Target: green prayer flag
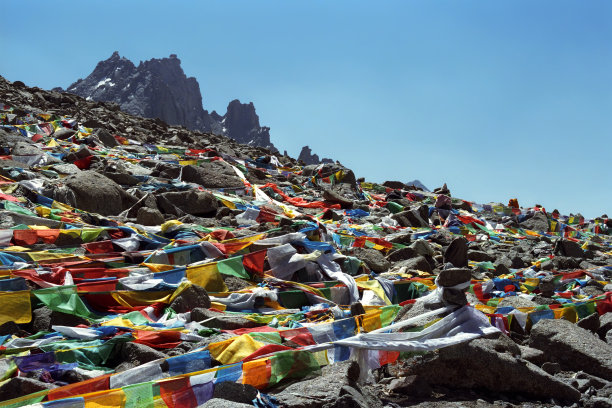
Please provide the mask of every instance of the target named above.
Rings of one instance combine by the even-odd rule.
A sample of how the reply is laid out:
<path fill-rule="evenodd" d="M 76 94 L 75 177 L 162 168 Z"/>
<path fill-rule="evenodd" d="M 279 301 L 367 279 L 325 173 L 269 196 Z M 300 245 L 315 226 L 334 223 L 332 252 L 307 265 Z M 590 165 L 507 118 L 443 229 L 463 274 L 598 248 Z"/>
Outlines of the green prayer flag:
<path fill-rule="evenodd" d="M 153 382 L 147 382 L 145 383 L 136 384 L 124 387 L 122 389 L 126 396 L 126 400 L 123 408 L 154 408 Z"/>
<path fill-rule="evenodd" d="M 4 208 L 7 210 L 24 215 L 34 216 L 38 216 L 36 214 L 29 210 L 13 202 L 9 201 L 4 201 Z"/>
<path fill-rule="evenodd" d="M 270 344 L 282 344 L 282 338 L 278 332 L 253 332 L 247 334 L 257 341 Z"/>
<path fill-rule="evenodd" d="M 101 228 L 97 229 L 83 229 L 81 233 L 81 238 L 84 243 L 95 241 L 103 230 L 104 229 Z"/>
<path fill-rule="evenodd" d="M 58 286 L 31 291 L 35 296 L 51 310 L 79 316 L 89 319 L 94 319 L 98 317 L 96 314 L 90 311 L 77 294 L 77 289 L 76 285 L 71 285 L 67 286 Z"/>
<path fill-rule="evenodd" d="M 138 325 L 145 325 L 149 323 L 150 321 L 146 319 L 143 315 L 143 314 L 138 311 L 133 311 L 122 315 L 122 319 L 123 318 L 130 320 L 133 324 Z"/>
<path fill-rule="evenodd" d="M 278 383 L 286 378 L 299 378 L 320 370 L 320 366 L 314 357 L 310 352 L 302 351 L 284 351 L 271 356 L 271 374 L 269 382 L 270 386 Z"/>
<path fill-rule="evenodd" d="M 11 399 L 2 403 L 6 405 L 2 405 L 3 408 L 14 408 L 21 407 L 38 403 L 42 401 L 46 396 L 49 392 L 49 390 L 43 390 L 33 394 L 30 394 L 29 398 L 21 397 L 16 399 L 19 401 L 11 403 Z"/>
<path fill-rule="evenodd" d="M 250 279 L 249 275 L 244 268 L 241 255 L 239 256 L 219 261 L 217 264 L 218 271 L 222 274 L 229 275 L 245 279 Z"/>

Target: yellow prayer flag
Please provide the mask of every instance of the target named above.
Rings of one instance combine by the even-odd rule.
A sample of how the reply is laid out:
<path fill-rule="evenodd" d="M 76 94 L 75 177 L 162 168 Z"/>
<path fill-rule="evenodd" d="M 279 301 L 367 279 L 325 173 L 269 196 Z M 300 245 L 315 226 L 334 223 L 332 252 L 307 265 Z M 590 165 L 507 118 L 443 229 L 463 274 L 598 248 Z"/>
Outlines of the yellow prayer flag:
<path fill-rule="evenodd" d="M 553 310 L 555 317 L 555 319 L 564 319 L 569 321 L 575 324 L 578 320 L 578 316 L 576 312 L 575 307 L 564 307 L 562 308 L 558 308 Z"/>
<path fill-rule="evenodd" d="M 13 321 L 18 324 L 29 323 L 32 318 L 31 312 L 30 293 L 29 291 L 18 291 L 14 292 L 0 292 L 0 324 L 3 324 L 9 321 Z"/>
<path fill-rule="evenodd" d="M 368 289 L 372 291 L 382 300 L 388 305 L 392 304 L 390 300 L 386 295 L 380 283 L 376 280 L 369 280 L 367 281 L 356 281 L 358 287 L 364 289 Z"/>
<path fill-rule="evenodd" d="M 131 327 L 129 328 L 135 327 L 134 323 L 127 319 L 122 318 L 119 316 L 110 320 L 100 323 L 101 326 L 116 326 Z"/>
<path fill-rule="evenodd" d="M 113 389 L 111 390 L 107 390 L 86 394 L 83 395 L 84 401 L 84 408 L 93 408 L 116 407 L 123 407 L 125 403 L 126 399 L 126 395 L 122 389 Z"/>
<path fill-rule="evenodd" d="M 173 265 L 164 264 L 150 263 L 142 263 L 141 265 L 146 267 L 150 269 L 152 273 L 153 272 L 161 272 L 170 270 L 175 268 L 175 266 Z"/>
<path fill-rule="evenodd" d="M 380 309 L 370 313 L 361 316 L 362 326 L 365 332 L 370 332 L 374 330 L 382 328 L 382 323 L 380 317 L 381 311 Z"/>
<path fill-rule="evenodd" d="M 179 160 L 179 164 L 182 166 L 191 165 L 197 165 L 197 160 Z"/>
<path fill-rule="evenodd" d="M 264 343 L 255 340 L 247 334 L 245 334 L 220 342 L 209 344 L 209 352 L 213 358 L 225 365 L 236 363 L 240 361 L 264 346 Z"/>
<path fill-rule="evenodd" d="M 216 263 L 212 263 L 193 267 L 187 267 L 186 274 L 187 279 L 193 283 L 202 287 L 211 292 L 226 292 L 228 289 L 218 270 Z"/>
<path fill-rule="evenodd" d="M 236 209 L 236 205 L 233 203 L 227 200 L 223 199 L 221 199 L 221 202 L 227 207 L 231 209 Z"/>
<path fill-rule="evenodd" d="M 156 303 L 169 303 L 173 292 L 169 291 L 153 291 L 149 292 L 145 291 L 114 291 L 110 293 L 114 299 L 123 306 L 129 307 L 146 306 Z"/>

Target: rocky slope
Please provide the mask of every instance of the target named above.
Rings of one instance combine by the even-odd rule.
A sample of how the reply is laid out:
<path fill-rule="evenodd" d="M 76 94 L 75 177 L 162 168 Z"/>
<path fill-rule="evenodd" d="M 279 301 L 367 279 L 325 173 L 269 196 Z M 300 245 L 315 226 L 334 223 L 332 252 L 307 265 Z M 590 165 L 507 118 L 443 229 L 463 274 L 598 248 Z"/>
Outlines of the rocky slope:
<path fill-rule="evenodd" d="M 224 136 L 194 131 L 122 112 L 116 103 L 89 101 L 68 93 L 46 91 L 0 79 L 0 192 L 0 404 L 15 406 L 146 406 L 417 407 L 604 406 L 612 405 L 612 221 L 605 215 L 591 221 L 538 207 L 522 208 L 517 202 L 480 204 L 453 197 L 446 184 L 430 193 L 400 182 L 370 183 L 337 163 L 300 166 L 297 160 L 261 147 L 242 145 Z"/>

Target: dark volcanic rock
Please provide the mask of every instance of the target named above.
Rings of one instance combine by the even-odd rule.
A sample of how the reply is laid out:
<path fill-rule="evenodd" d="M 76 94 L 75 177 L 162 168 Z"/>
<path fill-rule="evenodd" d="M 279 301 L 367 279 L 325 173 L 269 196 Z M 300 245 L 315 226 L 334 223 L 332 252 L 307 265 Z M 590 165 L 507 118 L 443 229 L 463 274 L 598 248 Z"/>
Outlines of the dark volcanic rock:
<path fill-rule="evenodd" d="M 441 271 L 437 278 L 439 285 L 445 287 L 449 287 L 457 285 L 471 280 L 471 270 L 466 268 L 449 268 Z"/>
<path fill-rule="evenodd" d="M 419 210 L 413 209 L 412 210 L 402 211 L 391 216 L 398 222 L 400 226 L 405 227 L 410 227 L 421 228 L 428 227 L 429 225 L 426 219 L 422 215 Z"/>
<path fill-rule="evenodd" d="M 468 259 L 477 262 L 494 261 L 495 257 L 483 251 L 468 251 Z"/>
<path fill-rule="evenodd" d="M 577 324 L 577 326 L 590 331 L 596 334 L 600 327 L 600 323 L 599 316 L 597 313 L 592 313 L 592 314 L 579 320 L 576 324 Z"/>
<path fill-rule="evenodd" d="M 323 192 L 323 198 L 328 202 L 340 204 L 342 208 L 349 208 L 353 207 L 353 201 L 343 196 L 337 192 L 330 189 L 325 189 Z"/>
<path fill-rule="evenodd" d="M 201 408 L 249 408 L 254 406 L 250 402 L 249 404 L 241 403 L 219 398 L 212 398 L 203 404 L 198 406 Z"/>
<path fill-rule="evenodd" d="M 302 175 L 306 177 L 311 177 L 315 175 L 319 175 L 321 177 L 328 177 L 339 172 L 343 173 L 339 178 L 335 179 L 339 182 L 348 184 L 352 187 L 355 187 L 356 179 L 353 171 L 341 165 L 336 163 L 331 164 L 327 163 L 321 166 L 319 165 L 309 165 L 304 167 Z"/>

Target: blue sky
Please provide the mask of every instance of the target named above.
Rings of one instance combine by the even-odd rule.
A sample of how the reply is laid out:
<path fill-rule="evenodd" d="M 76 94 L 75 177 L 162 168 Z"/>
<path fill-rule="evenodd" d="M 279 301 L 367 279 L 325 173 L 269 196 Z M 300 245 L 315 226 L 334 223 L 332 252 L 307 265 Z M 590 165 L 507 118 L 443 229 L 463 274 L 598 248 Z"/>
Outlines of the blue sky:
<path fill-rule="evenodd" d="M 606 1 L 333 1 L 86 1 L 56 1 L 51 8 L 48 2 L 4 0 L 0 38 L 3 54 L 0 64 L 0 76 L 42 88 L 65 87 L 90 73 L 98 61 L 109 57 L 114 50 L 135 62 L 177 54 L 187 75 L 198 78 L 205 109 L 223 112 L 231 99 L 254 103 L 262 125 L 270 126 L 273 144 L 295 157 L 306 143 L 319 155 L 336 159 L 370 181 L 419 179 L 431 189 L 447 182 L 454 196 L 481 203 L 504 202 L 516 196 L 522 206 L 540 204 L 563 213 L 580 212 L 589 218 L 612 212 L 612 2 Z"/>

